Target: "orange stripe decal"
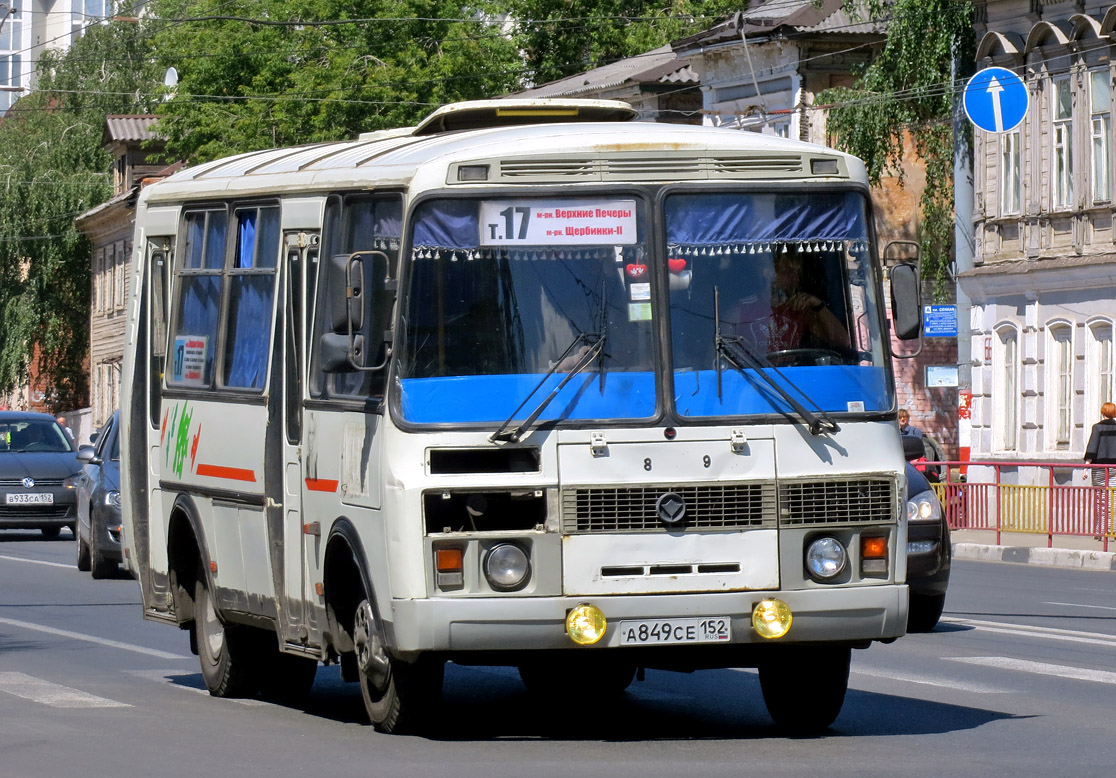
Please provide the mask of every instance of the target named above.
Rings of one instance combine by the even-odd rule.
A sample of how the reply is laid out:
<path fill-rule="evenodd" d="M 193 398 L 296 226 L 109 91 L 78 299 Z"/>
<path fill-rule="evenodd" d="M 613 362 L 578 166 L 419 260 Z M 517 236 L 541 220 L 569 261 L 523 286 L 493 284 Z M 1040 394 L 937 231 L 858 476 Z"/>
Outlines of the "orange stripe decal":
<path fill-rule="evenodd" d="M 308 490 L 322 492 L 336 492 L 339 484 L 339 480 L 322 479 L 306 478 L 305 483 Z"/>
<path fill-rule="evenodd" d="M 251 482 L 256 482 L 256 477 L 253 470 L 205 464 L 198 464 L 196 470 L 197 475 L 231 480 Z"/>

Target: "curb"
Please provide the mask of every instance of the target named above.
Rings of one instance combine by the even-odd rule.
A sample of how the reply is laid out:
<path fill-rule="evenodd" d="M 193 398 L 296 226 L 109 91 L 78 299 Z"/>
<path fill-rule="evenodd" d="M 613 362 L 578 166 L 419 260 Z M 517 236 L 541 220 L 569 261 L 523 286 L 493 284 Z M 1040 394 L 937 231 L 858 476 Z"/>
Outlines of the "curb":
<path fill-rule="evenodd" d="M 1116 552 L 1107 552 L 1059 548 L 1003 546 L 968 543 L 953 543 L 952 548 L 953 558 L 981 561 L 1018 563 L 1104 571 L 1116 571 Z"/>

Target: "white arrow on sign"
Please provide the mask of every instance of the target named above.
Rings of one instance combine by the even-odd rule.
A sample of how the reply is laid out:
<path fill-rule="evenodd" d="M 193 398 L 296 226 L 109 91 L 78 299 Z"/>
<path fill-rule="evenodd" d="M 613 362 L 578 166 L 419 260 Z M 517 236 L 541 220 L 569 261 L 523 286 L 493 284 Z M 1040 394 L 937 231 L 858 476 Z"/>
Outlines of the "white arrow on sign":
<path fill-rule="evenodd" d="M 1001 103 L 1001 94 L 1005 89 L 993 75 L 989 80 L 987 90 L 992 100 L 996 132 L 1003 132 L 1003 121 Z"/>

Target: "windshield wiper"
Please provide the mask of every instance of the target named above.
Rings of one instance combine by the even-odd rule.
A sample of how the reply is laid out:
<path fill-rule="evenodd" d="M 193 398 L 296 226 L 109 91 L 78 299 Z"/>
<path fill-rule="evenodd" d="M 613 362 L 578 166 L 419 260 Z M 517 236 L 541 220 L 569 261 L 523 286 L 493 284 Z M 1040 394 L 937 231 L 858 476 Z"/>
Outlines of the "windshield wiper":
<path fill-rule="evenodd" d="M 598 358 L 602 359 L 602 364 L 599 368 L 603 389 L 603 350 L 606 339 L 605 333 L 582 333 L 578 335 L 520 404 L 489 438 L 493 442 L 499 441 L 518 443 L 552 401 L 572 379 L 583 371 Z M 516 429 L 508 432 L 507 428 L 522 409 L 571 354 L 575 354 L 579 346 L 585 347 L 567 374 Z"/>
<path fill-rule="evenodd" d="M 807 425 L 811 434 L 835 433 L 840 430 L 839 425 L 827 415 L 813 399 L 785 376 L 777 367 L 758 355 L 740 337 L 722 336 L 720 330 L 719 299 L 719 289 L 714 287 L 715 344 L 718 400 L 722 399 L 721 359 L 723 358 L 742 373 L 746 368 L 750 368 L 795 411 Z M 773 371 L 787 385 L 817 408 L 817 413 L 810 411 L 793 397 L 787 390 L 768 374 L 768 370 Z"/>

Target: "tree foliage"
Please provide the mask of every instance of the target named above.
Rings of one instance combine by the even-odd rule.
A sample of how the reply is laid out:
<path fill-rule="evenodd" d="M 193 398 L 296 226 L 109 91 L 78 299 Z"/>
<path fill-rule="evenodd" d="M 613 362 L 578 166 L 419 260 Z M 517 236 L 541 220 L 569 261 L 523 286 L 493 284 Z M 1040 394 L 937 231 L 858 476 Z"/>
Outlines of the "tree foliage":
<path fill-rule="evenodd" d="M 935 283 L 935 297 L 942 298 L 947 292 L 951 265 L 954 217 L 953 198 L 953 111 L 958 92 L 953 71 L 954 62 L 972 62 L 973 5 L 967 0 L 871 0 L 868 12 L 872 17 L 887 20 L 887 42 L 880 56 L 866 69 L 852 89 L 831 89 L 819 95 L 818 102 L 832 104 L 826 124 L 839 146 L 865 160 L 871 181 L 877 184 L 886 173 L 901 177 L 905 137 L 908 132 L 915 150 L 926 166 L 926 184 L 920 199 L 921 221 L 919 236 L 925 278 Z"/>
<path fill-rule="evenodd" d="M 527 62 L 527 80 L 537 86 L 621 59 L 644 53 L 684 36 L 701 31 L 748 7 L 748 3 L 736 0 L 569 0 L 510 0 L 507 6 L 515 25 L 515 38 Z"/>
<path fill-rule="evenodd" d="M 147 112 L 151 107 L 149 44 L 144 27 L 131 22 L 91 26 L 66 54 L 48 50 L 40 59 L 38 91 L 20 99 L 0 124 L 0 333 L 0 391 L 7 393 L 24 383 L 36 348 L 50 406 L 56 410 L 70 410 L 87 399 L 88 387 L 85 360 L 89 342 L 90 245 L 73 227 L 73 218 L 111 196 L 111 161 L 100 143 L 106 114 Z"/>
<path fill-rule="evenodd" d="M 249 0 L 236 4 L 236 18 L 230 17 L 224 0 L 156 0 L 149 7 L 161 21 L 155 44 L 162 62 L 176 67 L 180 77 L 175 96 L 159 107 L 160 131 L 168 138 L 167 155 L 195 163 L 238 152 L 262 148 L 355 137 L 359 132 L 410 125 L 443 103 L 498 95 L 518 86 L 520 58 L 511 41 L 477 7 L 450 0 L 291 0 L 278 15 L 272 2 Z M 332 23 L 355 19 L 375 21 Z"/>

